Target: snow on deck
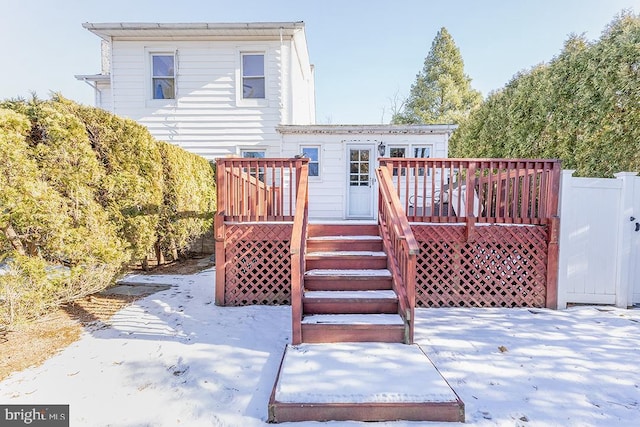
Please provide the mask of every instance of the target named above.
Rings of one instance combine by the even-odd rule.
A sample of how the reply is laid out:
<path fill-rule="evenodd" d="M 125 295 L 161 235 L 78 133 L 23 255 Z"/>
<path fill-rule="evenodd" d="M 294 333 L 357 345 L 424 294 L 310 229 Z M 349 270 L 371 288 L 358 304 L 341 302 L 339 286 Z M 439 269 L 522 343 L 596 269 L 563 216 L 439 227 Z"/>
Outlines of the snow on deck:
<path fill-rule="evenodd" d="M 305 298 L 316 298 L 321 299 L 325 298 L 348 299 L 397 299 L 396 293 L 392 290 L 365 290 L 361 291 L 305 291 Z"/>
<path fill-rule="evenodd" d="M 306 272 L 305 275 L 308 276 L 341 276 L 364 277 L 391 277 L 391 272 L 387 269 L 346 269 L 342 270 L 338 269 L 314 269 Z"/>
<path fill-rule="evenodd" d="M 307 257 L 319 256 L 328 257 L 342 257 L 347 256 L 370 257 L 386 257 L 386 252 L 370 251 L 319 251 L 317 252 L 311 252 L 307 254 Z"/>
<path fill-rule="evenodd" d="M 457 396 L 430 361 L 417 345 L 410 345 L 390 343 L 344 343 L 342 344 L 303 344 L 295 346 L 287 346 L 275 394 L 275 401 L 286 403 L 377 403 L 394 402 L 405 403 L 428 402 L 456 402 Z"/>
<path fill-rule="evenodd" d="M 352 325 L 356 324 L 361 325 L 404 325 L 402 318 L 396 314 L 323 314 L 319 315 L 308 315 L 303 318 L 302 323 L 307 324 L 347 324 Z"/>
<path fill-rule="evenodd" d="M 340 276 L 363 277 L 391 277 L 391 273 L 388 269 L 376 270 L 347 270 L 325 269 L 316 269 L 314 270 L 310 270 L 305 273 L 304 272 L 305 276 Z"/>
<path fill-rule="evenodd" d="M 308 240 L 321 241 L 328 240 L 326 241 L 341 240 L 374 240 L 379 241 L 383 239 L 379 236 L 369 235 L 330 235 L 328 236 L 321 236 L 309 237 Z"/>

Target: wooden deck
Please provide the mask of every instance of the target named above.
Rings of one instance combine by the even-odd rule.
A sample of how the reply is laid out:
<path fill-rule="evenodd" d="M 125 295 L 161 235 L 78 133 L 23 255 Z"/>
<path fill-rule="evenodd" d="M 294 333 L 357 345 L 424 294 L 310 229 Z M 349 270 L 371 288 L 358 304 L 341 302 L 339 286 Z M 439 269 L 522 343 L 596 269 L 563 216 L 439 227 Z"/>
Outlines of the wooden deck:
<path fill-rule="evenodd" d="M 403 365 L 398 374 L 411 376 L 430 366 L 437 372 L 426 356 L 411 365 L 413 336 L 415 307 L 499 306 L 504 307 L 556 307 L 557 296 L 559 161 L 539 160 L 459 159 L 393 159 L 381 159 L 376 174 L 379 189 L 378 224 L 310 224 L 308 216 L 308 161 L 304 159 L 223 159 L 218 162 L 218 211 L 215 221 L 216 253 L 216 305 L 291 304 L 292 319 L 292 346 L 287 347 L 269 406 L 269 419 L 273 422 L 309 420 L 383 420 L 464 421 L 464 405 L 441 377 L 455 399 L 409 401 L 402 399 L 390 402 L 362 399 L 338 401 L 328 396 L 309 400 L 301 394 L 287 397 L 281 378 L 289 376 L 289 363 L 300 366 L 294 355 L 303 346 L 325 344 L 324 358 L 344 345 L 399 345 L 395 358 Z M 379 363 L 355 379 L 366 388 L 375 384 L 375 368 Z M 332 377 L 328 366 L 315 373 L 313 379 L 322 388 L 321 380 Z M 416 386 L 408 390 L 419 395 L 425 387 Z M 366 355 L 365 351 L 354 356 L 357 361 Z M 352 397 L 360 392 L 347 392 Z"/>

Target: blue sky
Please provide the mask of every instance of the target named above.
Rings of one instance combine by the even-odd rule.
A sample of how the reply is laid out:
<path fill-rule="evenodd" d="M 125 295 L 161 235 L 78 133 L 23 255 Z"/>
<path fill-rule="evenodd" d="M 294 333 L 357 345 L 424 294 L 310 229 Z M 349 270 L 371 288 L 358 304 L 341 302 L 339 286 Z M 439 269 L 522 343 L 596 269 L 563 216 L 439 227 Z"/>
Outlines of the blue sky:
<path fill-rule="evenodd" d="M 68 98 L 87 104 L 93 104 L 93 91 L 89 86 L 75 79 L 73 74 L 92 74 L 100 71 L 99 38 L 81 27 L 82 22 L 222 22 L 305 21 L 311 61 L 316 65 L 317 123 L 388 123 L 393 96 L 405 96 L 420 69 L 438 30 L 444 26 L 452 35 L 465 61 L 465 71 L 472 80 L 472 86 L 486 95 L 491 91 L 503 87 L 517 72 L 550 60 L 561 51 L 563 44 L 571 33 L 584 34 L 591 40 L 597 39 L 607 24 L 625 8 L 640 14 L 640 0 L 451 0 L 447 1 L 369 0 L 207 0 L 150 0 L 0 0 L 0 47 L 5 56 L 0 69 L 0 98 L 29 97 L 33 90 L 43 99 L 52 91 L 58 91 Z"/>

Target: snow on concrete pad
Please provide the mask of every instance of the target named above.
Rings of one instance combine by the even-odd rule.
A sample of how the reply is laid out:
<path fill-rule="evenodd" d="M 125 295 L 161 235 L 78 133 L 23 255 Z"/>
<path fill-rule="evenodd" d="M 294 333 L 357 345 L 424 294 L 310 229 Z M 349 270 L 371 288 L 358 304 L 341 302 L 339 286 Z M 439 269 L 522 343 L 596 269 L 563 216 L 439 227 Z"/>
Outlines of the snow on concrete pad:
<path fill-rule="evenodd" d="M 434 421 L 464 421 L 464 405 L 457 395 L 418 346 L 392 343 L 366 343 L 315 344 L 287 345 L 270 403 L 270 421 L 332 420 L 384 421 L 396 419 Z"/>
<path fill-rule="evenodd" d="M 456 402 L 458 397 L 418 346 L 392 343 L 339 343 L 337 344 L 305 344 L 287 346 L 275 395 L 277 401 L 294 403 L 372 403 L 395 402 L 409 403 L 420 402 Z"/>

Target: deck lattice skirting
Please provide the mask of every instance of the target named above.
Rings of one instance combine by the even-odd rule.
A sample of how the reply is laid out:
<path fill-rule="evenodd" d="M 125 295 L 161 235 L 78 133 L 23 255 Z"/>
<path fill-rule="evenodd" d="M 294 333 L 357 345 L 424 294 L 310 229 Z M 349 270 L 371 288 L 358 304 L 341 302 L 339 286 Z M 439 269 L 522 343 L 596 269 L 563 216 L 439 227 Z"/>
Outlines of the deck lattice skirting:
<path fill-rule="evenodd" d="M 520 226 L 498 225 L 485 226 L 451 225 L 413 225 L 412 229 L 421 249 L 417 260 L 416 305 L 422 307 L 545 307 L 547 300 L 547 268 L 548 226 Z"/>
<path fill-rule="evenodd" d="M 556 307 L 559 219 L 557 215 L 560 162 L 551 160 L 455 159 L 394 159 L 380 159 L 381 168 L 387 169 L 420 249 L 416 259 L 415 304 L 420 307 Z M 274 305 L 291 304 L 292 275 L 304 265 L 304 249 L 300 253 L 303 265 L 293 269 L 291 247 L 294 213 L 301 169 L 307 163 L 307 159 L 221 159 L 218 163 L 218 211 L 215 224 L 217 276 L 216 304 L 234 306 L 260 304 Z"/>
<path fill-rule="evenodd" d="M 292 224 L 286 223 L 250 223 L 246 224 L 230 224 L 226 226 L 226 238 L 229 243 L 225 248 L 225 258 L 226 262 L 224 295 L 225 305 L 232 306 L 257 305 L 279 305 L 290 304 L 291 282 L 291 268 L 290 245 L 292 229 Z"/>
<path fill-rule="evenodd" d="M 417 261 L 416 276 L 416 306 L 423 307 L 544 307 L 546 302 L 548 226 L 487 225 L 474 227 L 469 240 L 466 225 L 433 225 L 413 224 L 412 229 L 421 248 Z M 234 242 L 225 247 L 225 305 L 232 306 L 290 304 L 291 278 L 291 267 L 289 249 L 292 224 L 251 223 L 226 225 L 227 242 Z"/>

